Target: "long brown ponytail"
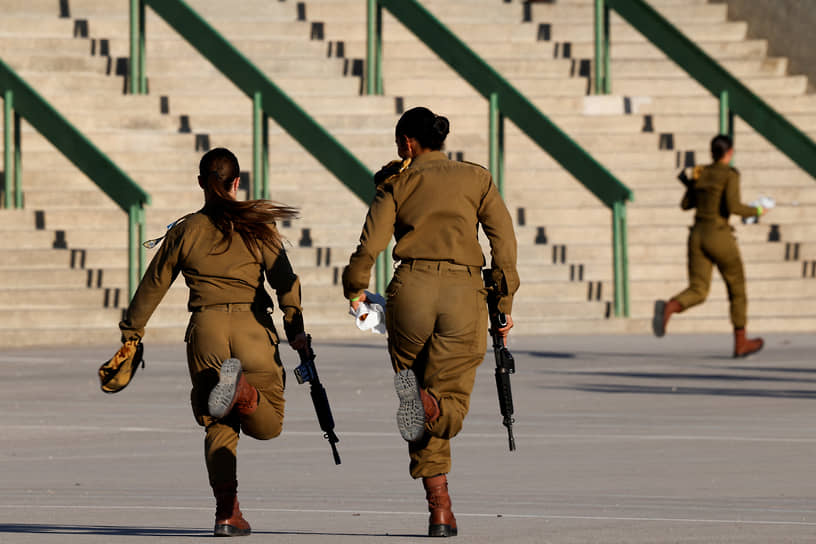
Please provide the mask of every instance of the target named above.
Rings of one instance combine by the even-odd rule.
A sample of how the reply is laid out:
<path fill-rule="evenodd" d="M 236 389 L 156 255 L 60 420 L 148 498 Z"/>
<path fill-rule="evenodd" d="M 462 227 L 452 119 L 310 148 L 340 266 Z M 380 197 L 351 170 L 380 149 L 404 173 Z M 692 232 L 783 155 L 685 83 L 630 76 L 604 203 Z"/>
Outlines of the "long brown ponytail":
<path fill-rule="evenodd" d="M 275 249 L 282 249 L 282 240 L 277 230 L 269 226 L 279 220 L 295 218 L 299 214 L 297 209 L 267 200 L 259 200 L 237 201 L 230 195 L 229 191 L 235 179 L 240 176 L 240 167 L 237 159 L 232 152 L 224 148 L 214 148 L 206 153 L 202 158 L 199 166 L 200 182 L 204 190 L 206 203 L 202 211 L 211 219 L 218 230 L 224 235 L 227 245 L 225 251 L 230 247 L 233 232 L 237 232 L 251 251 L 259 253 L 263 244 Z"/>

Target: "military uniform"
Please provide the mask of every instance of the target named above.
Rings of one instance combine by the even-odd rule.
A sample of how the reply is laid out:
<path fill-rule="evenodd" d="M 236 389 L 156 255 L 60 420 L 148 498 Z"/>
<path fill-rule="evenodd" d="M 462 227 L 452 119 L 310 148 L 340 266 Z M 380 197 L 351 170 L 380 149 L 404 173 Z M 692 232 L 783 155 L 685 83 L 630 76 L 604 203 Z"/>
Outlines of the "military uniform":
<path fill-rule="evenodd" d="M 441 151 L 429 151 L 418 156 L 401 172 L 381 182 L 367 216 L 359 244 L 343 274 L 344 293 L 349 300 L 358 296 L 369 286 L 371 268 L 377 255 L 386 248 L 392 236 L 397 239 L 392 256 L 400 263 L 387 289 L 386 320 L 389 352 L 395 371 L 413 368 L 422 386 L 438 401 L 440 416 L 427 426 L 425 438 L 409 445 L 411 475 L 416 478 L 448 473 L 451 465 L 449 440 L 461 430 L 468 408 L 476 371 L 486 352 L 487 313 L 484 288 L 480 273 L 484 260 L 477 236 L 480 223 L 491 244 L 493 275 L 500 289 L 499 310 L 509 314 L 519 282 L 516 266 L 517 248 L 511 218 L 488 171 L 477 165 L 449 160 Z"/>
<path fill-rule="evenodd" d="M 738 171 L 728 165 L 718 162 L 700 169 L 694 184 L 686 192 L 681 205 L 684 210 L 696 208 L 695 223 L 691 228 L 688 240 L 688 267 L 689 285 L 685 290 L 673 297 L 684 310 L 701 303 L 706 299 L 710 287 L 712 268 L 716 264 L 727 286 L 731 320 L 735 329 L 745 328 L 747 305 L 743 264 L 733 231 L 727 221 L 732 213 L 746 218 L 757 215 L 758 209 L 741 203 Z"/>
<path fill-rule="evenodd" d="M 146 323 L 178 274 L 182 273 L 190 290 L 188 308 L 192 313 L 185 337 L 189 370 L 192 381 L 191 402 L 196 421 L 206 428 L 205 455 L 210 481 L 213 486 L 236 480 L 236 452 L 240 429 L 256 439 L 270 439 L 280 434 L 284 413 L 284 371 L 277 351 L 278 337 L 270 315 L 273 304 L 264 287 L 264 276 L 276 292 L 279 305 L 284 314 L 285 333 L 290 340 L 303 331 L 299 278 L 293 272 L 286 253 L 263 245 L 259 256 L 252 252 L 237 233 L 233 233 L 229 244 L 207 216 L 197 212 L 173 227 L 153 258 L 120 325 L 123 341 L 141 339 Z M 235 412 L 218 421 L 207 413 L 207 396 L 218 381 L 222 361 L 232 357 L 240 359 L 246 380 L 259 391 L 258 408 L 251 416 L 240 418 Z"/>

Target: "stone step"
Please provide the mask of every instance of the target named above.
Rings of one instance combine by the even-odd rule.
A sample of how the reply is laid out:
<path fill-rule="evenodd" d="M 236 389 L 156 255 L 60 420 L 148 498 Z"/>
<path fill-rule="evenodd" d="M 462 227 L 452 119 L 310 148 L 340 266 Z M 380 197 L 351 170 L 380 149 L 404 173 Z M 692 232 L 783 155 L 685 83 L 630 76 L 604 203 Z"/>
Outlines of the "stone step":
<path fill-rule="evenodd" d="M 451 21 L 445 23 L 452 32 L 467 43 L 476 42 L 533 42 L 540 36 L 538 25 L 522 25 L 511 23 L 487 23 L 483 21 L 471 23 Z M 719 41 L 740 41 L 746 39 L 747 23 L 726 21 L 718 22 L 699 21 L 681 24 L 681 29 L 685 35 L 694 41 L 705 41 L 715 35 Z M 580 23 L 564 22 L 555 22 L 551 25 L 549 39 L 542 41 L 575 42 L 588 42 L 594 40 L 594 27 L 591 19 Z M 349 40 L 364 40 L 366 35 L 366 26 L 364 20 L 356 24 L 348 24 L 341 21 L 327 21 L 325 25 L 326 35 L 330 37 L 340 36 Z M 610 33 L 613 43 L 648 43 L 645 37 L 634 28 L 618 20 L 610 25 Z M 404 41 L 414 36 L 412 33 L 389 15 L 384 15 L 383 20 L 383 40 L 387 43 L 390 39 Z M 248 35 L 255 35 L 255 26 L 246 25 Z"/>
<path fill-rule="evenodd" d="M 44 55 L 40 52 L 36 55 L 20 55 L 10 54 L 4 57 L 11 68 L 18 72 L 27 72 L 34 73 L 43 72 L 47 73 L 60 72 L 68 73 L 79 72 L 95 73 L 107 75 L 116 69 L 109 57 L 90 56 L 87 52 L 83 54 L 52 56 L 54 55 Z"/>
<path fill-rule="evenodd" d="M 594 58 L 594 43 L 591 33 L 582 40 L 568 42 L 570 47 L 566 50 L 560 41 L 534 41 L 534 36 L 529 42 L 490 42 L 468 41 L 468 45 L 478 54 L 486 58 L 519 58 L 524 57 L 589 59 Z M 727 41 L 713 38 L 710 35 L 695 43 L 708 54 L 718 60 L 763 57 L 767 55 L 767 40 L 755 40 Z M 436 58 L 436 54 L 415 39 L 399 42 L 392 37 L 383 41 L 383 63 L 387 64 L 390 60 L 400 58 Z M 613 38 L 610 53 L 612 59 L 664 59 L 665 55 L 652 44 L 644 42 L 622 42 Z M 350 40 L 347 36 L 337 35 L 328 38 L 343 42 L 346 58 L 366 58 L 366 42 L 362 39 Z"/>

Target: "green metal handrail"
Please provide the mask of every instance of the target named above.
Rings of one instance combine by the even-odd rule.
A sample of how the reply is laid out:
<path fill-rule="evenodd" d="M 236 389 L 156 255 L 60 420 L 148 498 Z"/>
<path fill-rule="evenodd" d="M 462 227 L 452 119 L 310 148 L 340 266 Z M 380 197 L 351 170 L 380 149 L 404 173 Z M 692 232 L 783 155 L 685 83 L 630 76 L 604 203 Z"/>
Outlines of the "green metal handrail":
<path fill-rule="evenodd" d="M 810 175 L 816 178 L 816 143 L 749 89 L 643 0 L 596 0 L 596 21 L 607 21 L 596 25 L 596 56 L 595 60 L 596 80 L 596 92 L 608 94 L 611 90 L 611 78 L 609 56 L 609 9 L 615 11 L 699 83 L 720 100 L 720 133 L 731 134 L 733 125 L 733 114 L 736 114 Z"/>
<path fill-rule="evenodd" d="M 129 291 L 132 296 L 144 270 L 145 255 L 142 243 L 144 232 L 144 206 L 150 204 L 150 195 L 135 182 L 43 98 L 7 64 L 0 59 L 0 88 L 4 101 L 4 129 L 5 207 L 23 208 L 21 180 L 22 163 L 21 158 L 20 117 L 24 118 L 81 171 L 88 177 L 128 214 L 129 237 L 128 262 Z"/>
<path fill-rule="evenodd" d="M 131 0 L 131 59 L 138 59 L 131 63 L 131 90 L 143 93 L 147 91 L 146 72 L 144 6 L 148 6 L 206 58 L 226 77 L 253 101 L 255 181 L 253 191 L 256 198 L 268 198 L 268 152 L 265 144 L 268 140 L 268 117 L 272 118 L 324 166 L 365 203 L 371 202 L 374 195 L 373 173 L 356 157 L 309 115 L 254 64 L 216 30 L 183 0 Z"/>
<path fill-rule="evenodd" d="M 362 162 L 309 115 L 254 64 L 216 30 L 183 0 L 130 0 L 130 24 L 131 40 L 130 89 L 132 93 L 147 94 L 145 31 L 145 6 L 149 6 L 220 71 L 226 77 L 253 101 L 253 175 L 252 192 L 253 198 L 270 198 L 269 182 L 268 121 L 271 117 L 341 182 L 365 203 L 370 203 L 374 196 L 373 174 Z M 379 293 L 384 291 L 387 274 L 385 257 L 381 256 L 377 259 L 376 288 Z"/>
<path fill-rule="evenodd" d="M 505 116 L 613 211 L 614 311 L 617 316 L 629 316 L 628 267 L 626 236 L 626 200 L 633 200 L 633 193 L 539 110 L 521 93 L 416 0 L 368 0 L 368 26 L 366 90 L 370 94 L 381 94 L 383 89 L 382 76 L 382 8 L 386 9 L 484 97 L 489 101 L 489 167 L 499 188 L 503 191 L 503 129 Z"/>

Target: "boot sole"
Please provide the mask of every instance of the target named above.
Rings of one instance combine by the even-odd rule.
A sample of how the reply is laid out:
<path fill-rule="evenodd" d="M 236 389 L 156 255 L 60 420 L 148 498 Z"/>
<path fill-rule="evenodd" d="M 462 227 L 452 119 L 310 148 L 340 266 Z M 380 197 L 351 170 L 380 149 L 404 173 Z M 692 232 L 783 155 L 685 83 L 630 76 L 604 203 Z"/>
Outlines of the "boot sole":
<path fill-rule="evenodd" d="M 449 525 L 430 525 L 429 530 L 428 537 L 450 537 L 457 536 L 458 532 L 456 528 L 454 528 Z"/>
<path fill-rule="evenodd" d="M 231 525 L 221 524 L 215 526 L 214 533 L 214 537 L 228 537 L 243 536 L 247 536 L 251 534 L 251 529 L 245 529 L 247 530 L 240 529 Z"/>
<path fill-rule="evenodd" d="M 653 332 L 656 337 L 663 337 L 665 334 L 665 329 L 663 319 L 664 311 L 665 313 L 666 302 L 661 300 L 655 301 L 653 319 L 652 324 Z"/>
<path fill-rule="evenodd" d="M 239 359 L 231 358 L 224 361 L 222 364 L 219 376 L 219 382 L 212 390 L 208 398 L 208 409 L 211 416 L 219 419 L 225 416 L 230 411 L 234 404 L 237 391 L 237 385 L 242 373 L 241 363 Z"/>
<path fill-rule="evenodd" d="M 425 414 L 420 393 L 420 388 L 415 373 L 409 368 L 396 374 L 394 380 L 395 389 L 400 401 L 396 416 L 397 424 L 400 433 L 404 440 L 411 442 L 417 441 L 423 437 L 425 430 Z"/>

